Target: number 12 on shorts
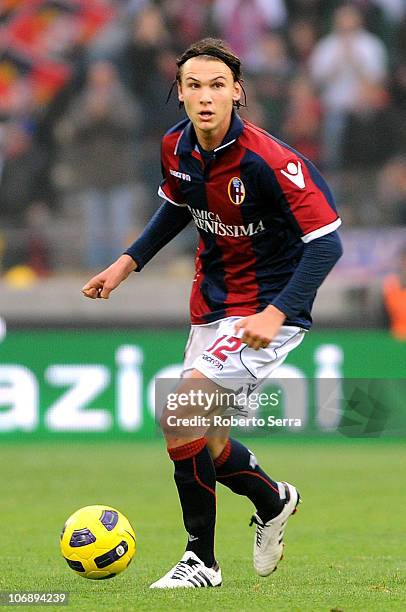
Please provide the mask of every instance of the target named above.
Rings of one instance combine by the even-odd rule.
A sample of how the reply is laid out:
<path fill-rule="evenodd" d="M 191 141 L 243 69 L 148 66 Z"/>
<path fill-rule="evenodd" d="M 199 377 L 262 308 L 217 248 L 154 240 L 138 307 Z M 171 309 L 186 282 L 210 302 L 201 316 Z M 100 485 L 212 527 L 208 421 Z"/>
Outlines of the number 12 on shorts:
<path fill-rule="evenodd" d="M 224 335 L 218 338 L 217 338 L 213 345 L 204 352 L 210 353 L 217 358 L 223 362 L 227 361 L 228 355 L 224 353 L 233 353 L 238 352 L 243 343 L 238 337 Z"/>

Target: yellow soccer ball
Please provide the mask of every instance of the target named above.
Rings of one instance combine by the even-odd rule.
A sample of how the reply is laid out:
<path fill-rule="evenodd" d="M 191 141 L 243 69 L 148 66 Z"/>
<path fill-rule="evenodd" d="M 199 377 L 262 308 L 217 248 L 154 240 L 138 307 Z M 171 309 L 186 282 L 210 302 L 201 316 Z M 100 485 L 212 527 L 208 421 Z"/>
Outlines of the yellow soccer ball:
<path fill-rule="evenodd" d="M 132 560 L 136 549 L 136 541 L 135 534 L 131 525 L 126 517 L 116 509 L 106 505 L 94 505 L 84 507 L 78 510 L 67 519 L 60 537 L 60 544 L 61 552 L 71 569 L 81 576 L 90 579 L 103 579 L 112 578 L 126 569 Z"/>

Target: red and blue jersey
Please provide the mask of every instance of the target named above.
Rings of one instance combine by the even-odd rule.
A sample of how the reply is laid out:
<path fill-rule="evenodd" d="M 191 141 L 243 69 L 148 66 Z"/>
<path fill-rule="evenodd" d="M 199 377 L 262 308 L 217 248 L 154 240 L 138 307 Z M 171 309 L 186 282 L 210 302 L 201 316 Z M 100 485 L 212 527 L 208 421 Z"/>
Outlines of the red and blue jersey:
<path fill-rule="evenodd" d="M 159 195 L 174 205 L 188 208 L 200 235 L 196 258 L 196 268 L 190 302 L 192 324 L 205 324 L 231 316 L 248 316 L 262 310 L 273 301 L 288 283 L 302 255 L 304 244 L 334 231 L 341 223 L 335 207 L 332 195 L 323 177 L 311 162 L 284 143 L 233 113 L 230 128 L 222 144 L 208 156 L 200 151 L 192 123 L 187 118 L 169 130 L 162 140 L 162 167 L 164 179 L 159 189 Z M 284 323 L 309 329 L 311 323 L 311 309 L 315 293 L 299 313 Z"/>

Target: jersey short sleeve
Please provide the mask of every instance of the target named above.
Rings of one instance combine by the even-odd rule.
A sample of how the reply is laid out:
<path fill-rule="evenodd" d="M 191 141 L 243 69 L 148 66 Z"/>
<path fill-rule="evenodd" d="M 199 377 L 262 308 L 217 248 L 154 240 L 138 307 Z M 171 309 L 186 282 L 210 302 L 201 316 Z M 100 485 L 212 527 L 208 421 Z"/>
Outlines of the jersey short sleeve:
<path fill-rule="evenodd" d="M 171 156 L 171 148 L 164 138 L 161 150 L 161 167 L 163 179 L 158 189 L 158 195 L 176 206 L 186 207 L 186 204 L 179 188 L 179 177 L 175 175 L 181 174 L 175 169 L 179 163 L 179 159 L 174 155 Z"/>
<path fill-rule="evenodd" d="M 272 191 L 271 197 L 277 200 L 285 214 L 289 217 L 291 223 L 303 242 L 306 243 L 335 231 L 341 225 L 341 221 L 336 210 L 332 194 L 325 180 L 312 162 L 292 152 L 292 154 L 284 157 L 271 167 L 267 166 L 265 172 L 267 189 Z"/>

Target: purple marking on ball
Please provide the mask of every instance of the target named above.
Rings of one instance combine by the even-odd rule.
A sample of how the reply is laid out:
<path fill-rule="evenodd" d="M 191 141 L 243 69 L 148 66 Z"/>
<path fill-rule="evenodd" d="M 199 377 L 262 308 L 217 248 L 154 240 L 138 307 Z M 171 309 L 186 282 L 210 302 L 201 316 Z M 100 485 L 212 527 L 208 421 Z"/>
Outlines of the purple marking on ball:
<path fill-rule="evenodd" d="M 96 537 L 93 534 L 87 527 L 83 529 L 73 531 L 70 541 L 70 546 L 75 547 L 80 547 L 88 545 L 93 543 L 96 541 Z"/>
<path fill-rule="evenodd" d="M 118 521 L 118 514 L 116 511 L 112 510 L 104 510 L 101 517 L 100 516 L 100 520 L 103 525 L 108 531 L 112 531 L 116 525 Z"/>

